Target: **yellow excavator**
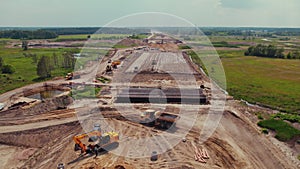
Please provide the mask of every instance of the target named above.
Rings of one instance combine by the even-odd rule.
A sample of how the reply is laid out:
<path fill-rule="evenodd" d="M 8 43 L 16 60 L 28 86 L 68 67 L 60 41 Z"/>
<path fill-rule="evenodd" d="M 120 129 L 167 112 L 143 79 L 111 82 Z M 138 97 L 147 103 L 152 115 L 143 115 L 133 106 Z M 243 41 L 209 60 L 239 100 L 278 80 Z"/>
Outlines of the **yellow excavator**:
<path fill-rule="evenodd" d="M 74 150 L 77 151 L 81 150 L 81 154 L 85 153 L 88 154 L 93 154 L 95 153 L 97 157 L 98 151 L 98 150 L 102 149 L 106 149 L 114 146 L 118 146 L 119 136 L 119 134 L 115 132 L 107 132 L 103 134 L 102 134 L 100 125 L 95 125 L 93 130 L 90 132 L 89 132 L 82 134 L 77 135 L 73 137 L 75 144 Z M 87 147 L 81 140 L 84 138 L 89 138 L 88 141 L 90 143 Z"/>

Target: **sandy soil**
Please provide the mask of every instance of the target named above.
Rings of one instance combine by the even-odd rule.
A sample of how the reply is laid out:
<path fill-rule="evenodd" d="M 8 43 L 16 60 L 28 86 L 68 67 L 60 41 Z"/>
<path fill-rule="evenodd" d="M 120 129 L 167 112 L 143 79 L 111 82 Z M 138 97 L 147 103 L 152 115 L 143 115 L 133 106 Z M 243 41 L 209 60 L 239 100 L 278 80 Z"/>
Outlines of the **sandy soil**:
<path fill-rule="evenodd" d="M 85 106 L 85 104 L 74 109 L 57 110 L 60 104 L 58 102 L 59 98 L 51 100 L 48 106 L 40 103 L 22 112 L 13 110 L 1 112 L 0 125 L 0 140 L 1 168 L 8 169 L 17 167 L 30 169 L 55 168 L 57 164 L 62 163 L 68 168 L 95 169 L 107 168 L 111 169 L 124 168 L 128 169 L 143 168 L 170 168 L 174 169 L 185 168 L 192 169 L 205 168 L 210 169 L 214 168 L 237 169 L 243 168 L 248 169 L 256 168 L 267 169 L 274 168 L 278 169 L 285 168 L 293 169 L 300 168 L 299 160 L 295 160 L 297 153 L 292 145 L 279 142 L 269 135 L 263 135 L 256 124 L 257 119 L 254 113 L 258 111 L 272 112 L 273 110 L 257 107 L 251 107 L 234 100 L 227 100 L 224 112 L 220 121 L 214 121 L 217 127 L 211 136 L 205 140 L 199 135 L 203 131 L 208 118 L 210 105 L 197 106 L 193 105 L 181 105 L 171 104 L 167 105 L 143 104 L 113 104 L 113 94 L 107 105 L 97 104 Z M 98 121 L 102 122 L 102 131 L 117 131 L 120 136 L 119 145 L 107 152 L 103 150 L 97 158 L 86 155 L 81 157 L 74 149 L 73 136 L 84 132 L 83 127 L 91 126 Z M 161 130 L 157 128 L 140 124 L 136 122 L 140 112 L 148 108 L 160 109 L 176 114 L 180 117 L 175 126 L 168 131 Z M 140 55 L 133 55 L 123 62 L 119 69 L 115 71 L 111 77 L 116 77 L 125 73 Z M 206 149 L 210 157 L 205 164 L 195 161 L 195 147 Z M 147 86 L 157 85 L 162 79 L 158 73 L 156 81 L 148 81 L 155 76 L 142 76 L 144 83 L 140 81 L 136 84 Z M 149 156 L 154 150 L 159 152 L 157 161 L 151 161 Z M 199 84 L 204 82 L 208 83 L 201 73 L 196 79 Z M 184 56 L 175 54 L 171 56 L 183 57 L 195 72 L 199 73 Z M 0 100 L 8 97 L 10 93 L 0 96 Z M 169 86 L 174 85 L 172 78 L 169 78 Z M 162 62 L 167 57 L 159 57 Z M 181 141 L 184 136 L 187 142 Z M 60 99 L 68 99 L 66 96 Z M 119 85 L 123 83 L 115 83 Z"/>
<path fill-rule="evenodd" d="M 34 129 L 29 129 L 25 127 L 17 126 L 12 126 L 19 131 L 13 131 L 4 134 L 0 134 L 0 143 L 12 146 L 1 146 L 0 153 L 7 154 L 1 159 L 4 161 L 15 161 L 15 163 L 6 163 L 4 168 L 12 168 L 17 164 L 21 164 L 26 168 L 54 168 L 58 163 L 63 162 L 69 168 L 88 168 L 92 167 L 97 168 L 113 168 L 119 165 L 129 168 L 212 168 L 293 168 L 299 167 L 299 161 L 292 161 L 292 156 L 289 156 L 276 146 L 273 139 L 261 134 L 257 128 L 243 112 L 255 111 L 235 101 L 230 101 L 224 114 L 217 129 L 211 137 L 203 143 L 199 142 L 199 133 L 207 116 L 207 108 L 205 107 L 199 110 L 197 122 L 186 136 L 187 142 L 180 142 L 173 148 L 159 155 L 159 159 L 153 163 L 149 158 L 133 158 L 115 155 L 120 153 L 125 154 L 135 153 L 123 147 L 133 146 L 131 145 L 126 146 L 128 138 L 141 138 L 165 132 L 160 130 L 129 121 L 125 118 L 131 115 L 123 116 L 125 112 L 118 112 L 114 109 L 108 109 L 105 111 L 101 111 L 102 114 L 113 128 L 121 134 L 120 143 L 118 148 L 106 153 L 103 153 L 95 159 L 87 156 L 79 158 L 77 153 L 73 151 L 74 144 L 72 140 L 72 136 L 83 132 L 79 122 L 70 122 L 65 118 L 59 120 L 61 124 L 56 124 L 56 120 L 45 121 L 49 126 L 41 126 Z M 194 160 L 194 146 L 206 148 L 211 158 L 207 160 L 207 164 L 202 164 Z M 29 149 L 22 153 L 27 158 L 14 158 L 16 151 L 20 152 L 18 147 L 26 147 L 23 149 Z M 287 147 L 283 150 L 291 152 L 288 146 L 279 144 L 282 147 Z M 189 109 L 185 109 L 185 113 L 193 112 L 193 108 Z M 178 124 L 178 130 L 184 129 L 184 125 Z M 173 105 L 169 105 L 169 110 L 174 110 Z M 37 123 L 31 123 L 32 128 Z M 234 106 L 239 106 L 239 109 L 235 109 Z M 136 106 L 139 107 L 144 107 L 144 105 Z M 151 153 L 152 149 L 146 152 Z M 97 117 L 97 113 L 92 115 Z M 147 146 L 142 144 L 139 146 Z"/>

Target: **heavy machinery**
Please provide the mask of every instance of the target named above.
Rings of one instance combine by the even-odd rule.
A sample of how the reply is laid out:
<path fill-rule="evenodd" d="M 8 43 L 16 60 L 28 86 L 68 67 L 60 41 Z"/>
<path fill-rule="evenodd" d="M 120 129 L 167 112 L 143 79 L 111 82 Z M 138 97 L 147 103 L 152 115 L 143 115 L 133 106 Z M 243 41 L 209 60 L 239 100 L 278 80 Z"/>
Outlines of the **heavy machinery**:
<path fill-rule="evenodd" d="M 80 75 L 79 74 L 69 73 L 68 73 L 65 78 L 66 80 L 79 79 L 80 77 Z"/>
<path fill-rule="evenodd" d="M 117 68 L 117 66 L 121 64 L 121 61 L 120 60 L 116 60 L 112 62 L 111 65 L 113 68 Z"/>
<path fill-rule="evenodd" d="M 112 67 L 109 65 L 107 65 L 106 70 L 106 72 L 112 72 Z"/>
<path fill-rule="evenodd" d="M 6 105 L 4 103 L 0 103 L 0 111 L 4 109 Z"/>
<path fill-rule="evenodd" d="M 167 113 L 162 113 L 159 111 L 157 111 L 149 109 L 141 113 L 140 119 L 140 123 L 147 125 L 150 125 L 164 129 L 169 129 L 174 123 L 175 125 L 176 120 L 179 119 L 178 115 Z"/>
<path fill-rule="evenodd" d="M 121 61 L 119 60 L 112 61 L 110 60 L 107 62 L 109 63 L 106 68 L 106 72 L 110 72 L 114 69 L 117 69 L 117 66 L 121 64 Z"/>
<path fill-rule="evenodd" d="M 93 130 L 90 132 L 89 132 L 82 134 L 77 135 L 73 137 L 75 144 L 74 150 L 77 151 L 81 150 L 81 154 L 84 153 L 91 154 L 96 153 L 97 156 L 97 151 L 104 148 L 109 148 L 113 146 L 118 145 L 119 138 L 119 134 L 115 132 L 107 132 L 103 134 L 102 133 L 100 125 L 95 125 Z M 92 143 L 87 146 L 80 140 L 88 137 L 88 142 L 90 143 Z"/>

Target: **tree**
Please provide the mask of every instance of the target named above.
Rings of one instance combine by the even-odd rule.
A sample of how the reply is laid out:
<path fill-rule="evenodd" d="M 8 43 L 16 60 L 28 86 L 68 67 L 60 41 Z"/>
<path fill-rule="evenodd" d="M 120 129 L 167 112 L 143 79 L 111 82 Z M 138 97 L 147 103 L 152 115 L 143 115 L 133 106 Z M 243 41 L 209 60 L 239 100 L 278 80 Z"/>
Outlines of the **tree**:
<path fill-rule="evenodd" d="M 44 78 L 51 77 L 51 68 L 49 64 L 49 58 L 45 56 L 42 56 L 38 63 L 37 68 L 37 74 L 40 78 Z"/>
<path fill-rule="evenodd" d="M 274 45 L 270 45 L 266 46 L 267 45 L 258 44 L 257 46 L 253 46 L 249 47 L 247 51 L 245 51 L 244 55 L 247 56 L 251 55 L 254 56 L 266 57 L 275 58 L 285 58 L 284 51 L 284 49 L 283 48 L 279 48 L 279 49 L 275 46 Z"/>
<path fill-rule="evenodd" d="M 2 73 L 5 74 L 13 74 L 15 72 L 15 68 L 11 65 L 4 65 L 2 68 Z"/>
<path fill-rule="evenodd" d="M 277 48 L 276 55 L 277 58 L 282 58 L 282 60 L 285 56 L 283 52 L 284 52 L 284 49 L 282 48 L 278 49 Z"/>
<path fill-rule="evenodd" d="M 0 59 L 0 69 L 3 67 L 4 63 L 4 62 L 2 58 L 1 56 Z"/>
<path fill-rule="evenodd" d="M 28 42 L 26 41 L 22 41 L 22 47 L 24 51 L 28 50 Z"/>
<path fill-rule="evenodd" d="M 287 59 L 292 59 L 292 55 L 290 51 L 287 55 Z"/>
<path fill-rule="evenodd" d="M 275 57 L 276 53 L 277 50 L 275 46 L 271 45 L 269 45 L 266 50 L 267 50 L 266 55 L 268 57 Z"/>
<path fill-rule="evenodd" d="M 249 56 L 249 55 L 253 54 L 254 49 L 255 47 L 254 46 L 250 46 L 246 52 L 245 51 L 245 56 Z"/>
<path fill-rule="evenodd" d="M 42 30 L 29 31 L 17 30 L 9 30 L 5 31 L 0 31 L 0 38 L 4 38 L 21 39 L 52 39 L 58 37 L 58 36 L 55 32 Z"/>
<path fill-rule="evenodd" d="M 300 59 L 300 55 L 299 51 L 295 51 L 294 53 L 293 51 L 292 57 L 293 55 L 293 59 Z"/>
<path fill-rule="evenodd" d="M 59 67 L 58 57 L 56 53 L 52 53 L 54 54 L 52 55 L 54 67 Z"/>
<path fill-rule="evenodd" d="M 63 68 L 71 68 L 73 69 L 75 65 L 76 61 L 76 60 L 71 52 L 67 52 L 63 54 Z"/>
<path fill-rule="evenodd" d="M 32 54 L 30 55 L 33 61 L 34 64 L 35 62 L 35 65 L 38 61 L 38 58 L 36 54 Z"/>

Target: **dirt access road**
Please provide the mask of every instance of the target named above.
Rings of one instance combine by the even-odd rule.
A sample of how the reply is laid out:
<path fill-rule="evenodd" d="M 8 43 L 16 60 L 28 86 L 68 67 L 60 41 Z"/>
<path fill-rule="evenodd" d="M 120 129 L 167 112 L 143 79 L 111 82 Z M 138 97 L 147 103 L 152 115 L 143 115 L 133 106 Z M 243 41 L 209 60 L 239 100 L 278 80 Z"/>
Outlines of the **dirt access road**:
<path fill-rule="evenodd" d="M 0 127 L 0 143 L 3 145 L 0 148 L 0 154 L 6 154 L 0 167 L 6 169 L 15 168 L 56 168 L 57 163 L 64 163 L 66 168 L 99 169 L 106 168 L 110 169 L 123 168 L 129 169 L 142 168 L 196 168 L 205 168 L 209 169 L 214 168 L 238 169 L 243 168 L 249 169 L 256 168 L 268 169 L 273 168 L 279 169 L 284 168 L 295 169 L 300 167 L 299 161 L 295 160 L 295 154 L 291 156 L 292 151 L 287 144 L 279 143 L 274 141 L 271 136 L 263 135 L 260 130 L 256 125 L 258 119 L 252 114 L 259 111 L 273 111 L 267 109 L 250 107 L 234 100 L 227 100 L 224 113 L 211 137 L 201 142 L 200 134 L 209 115 L 209 111 L 210 105 L 201 106 L 168 104 L 164 105 L 146 104 L 126 104 L 120 105 L 114 104 L 102 105 L 97 103 L 91 106 L 91 108 L 98 107 L 100 111 L 83 111 L 80 117 L 67 111 L 58 113 L 56 119 L 51 113 L 40 111 L 27 117 L 19 124 L 21 118 L 6 116 L 7 124 L 3 123 Z M 89 156 L 79 157 L 78 153 L 74 151 L 74 144 L 72 137 L 77 134 L 85 132 L 78 121 L 87 126 L 93 126 L 94 122 L 101 121 L 103 131 L 108 131 L 113 130 L 118 132 L 120 136 L 120 143 L 118 147 L 108 152 L 103 152 L 96 158 Z M 143 125 L 130 120 L 125 116 L 135 115 L 130 112 L 125 112 L 133 108 L 139 112 L 147 108 L 160 109 L 180 115 L 195 114 L 195 118 L 188 119 L 176 125 L 178 134 Z M 151 161 L 149 155 L 157 149 L 147 149 L 148 142 L 142 140 L 165 134 L 167 138 L 177 138 L 182 139 L 180 133 L 184 133 L 191 120 L 196 118 L 196 123 L 185 134 L 186 142 L 180 141 L 173 145 L 168 145 L 169 142 L 154 142 L 160 147 L 168 146 L 167 150 L 159 154 L 157 161 Z M 154 74 L 150 76 L 146 75 L 141 79 L 147 82 L 157 76 L 157 79 L 148 83 L 139 82 L 138 84 L 142 87 L 161 84 L 166 76 L 159 74 Z M 206 164 L 195 161 L 195 147 L 205 148 L 210 156 Z M 121 73 L 115 70 L 111 77 L 124 73 L 132 74 L 132 72 L 126 72 L 132 63 L 133 65 L 138 57 L 127 56 L 126 64 L 122 63 L 120 69 Z M 170 54 L 170 59 L 177 57 L 180 62 L 184 61 L 181 54 L 169 52 L 153 58 L 159 59 L 157 63 L 164 63 Z M 0 99 L 8 98 L 15 92 L 9 92 L 0 97 Z M 139 154 L 136 150 L 141 150 L 147 156 L 134 157 Z M 203 74 L 199 75 L 198 82 L 203 84 L 204 79 L 200 79 Z M 143 62 L 139 63 L 140 67 L 143 67 L 148 58 Z M 174 85 L 172 79 L 168 79 L 170 86 Z M 27 88 L 25 87 L 15 91 L 21 91 Z M 30 87 L 38 86 L 42 84 L 35 84 Z M 178 114 L 180 108 L 182 114 Z M 130 147 L 136 147 L 135 151 Z M 91 80 L 89 77 L 83 79 Z M 59 83 L 64 81 L 62 80 L 56 82 Z M 121 83 L 114 85 L 123 85 Z M 159 56 L 169 55 L 165 57 Z"/>
<path fill-rule="evenodd" d="M 246 112 L 255 111 L 235 101 L 230 101 L 226 107 L 232 111 L 226 110 L 214 134 L 206 141 L 203 144 L 199 144 L 199 134 L 207 117 L 207 108 L 200 110 L 197 117 L 197 122 L 186 136 L 187 142 L 179 142 L 174 147 L 159 155 L 158 161 L 152 162 L 149 157 L 139 158 L 130 158 L 129 155 L 135 155 L 136 152 L 125 147 L 146 147 L 140 142 L 136 142 L 136 144 L 132 144 L 131 139 L 146 138 L 160 134 L 164 132 L 135 123 L 127 121 L 115 112 L 116 116 L 112 118 L 106 118 L 106 122 L 117 131 L 119 132 L 121 141 L 119 147 L 107 153 L 102 153 L 96 158 L 86 156 L 83 158 L 73 151 L 74 144 L 71 138 L 74 134 L 83 132 L 79 123 L 73 123 L 69 126 L 68 123 L 50 127 L 32 130 L 23 131 L 22 134 L 18 132 L 9 133 L 5 136 L 8 138 L 16 137 L 23 138 L 24 142 L 30 137 L 32 142 L 36 142 L 38 140 L 35 134 L 39 133 L 39 137 L 46 138 L 50 136 L 56 138 L 48 140 L 47 146 L 39 147 L 39 144 L 31 148 L 37 148 L 36 153 L 27 160 L 25 166 L 31 166 L 31 168 L 54 168 L 56 164 L 63 162 L 67 168 L 109 168 L 113 169 L 119 165 L 123 166 L 128 169 L 133 168 L 209 168 L 234 168 L 238 169 L 243 168 L 261 168 L 265 169 L 274 168 L 288 168 L 295 169 L 299 167 L 299 164 L 293 162 L 290 157 L 283 152 L 267 137 L 260 132 L 244 114 Z M 210 156 L 210 158 L 205 165 L 194 160 L 194 146 L 206 148 Z M 185 113 L 189 113 L 189 111 L 193 111 L 193 107 L 189 107 Z M 104 114 L 114 114 L 114 111 L 102 112 Z M 152 150 L 142 149 L 151 154 Z M 179 125 L 179 131 L 185 126 Z M 21 143 L 11 142 L 15 146 Z M 233 109 L 238 105 L 240 109 Z M 15 152 L 12 156 L 19 154 Z M 104 126 L 103 130 L 108 130 Z"/>

